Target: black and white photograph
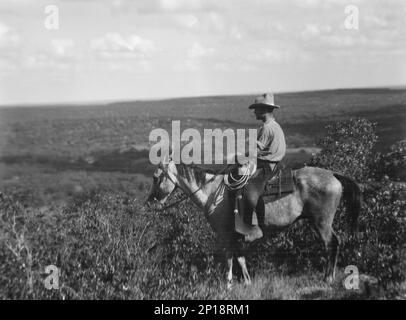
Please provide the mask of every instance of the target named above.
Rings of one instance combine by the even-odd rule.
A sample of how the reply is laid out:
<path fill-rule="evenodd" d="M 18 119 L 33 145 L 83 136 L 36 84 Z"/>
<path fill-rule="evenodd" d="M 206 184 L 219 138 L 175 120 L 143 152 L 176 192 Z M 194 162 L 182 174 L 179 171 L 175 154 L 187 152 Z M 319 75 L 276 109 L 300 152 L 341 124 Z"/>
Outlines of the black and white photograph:
<path fill-rule="evenodd" d="M 400 0 L 0 0 L 0 300 L 149 300 L 149 316 L 186 318 L 196 316 L 253 315 L 253 303 L 258 300 L 406 300 L 406 1 Z"/>

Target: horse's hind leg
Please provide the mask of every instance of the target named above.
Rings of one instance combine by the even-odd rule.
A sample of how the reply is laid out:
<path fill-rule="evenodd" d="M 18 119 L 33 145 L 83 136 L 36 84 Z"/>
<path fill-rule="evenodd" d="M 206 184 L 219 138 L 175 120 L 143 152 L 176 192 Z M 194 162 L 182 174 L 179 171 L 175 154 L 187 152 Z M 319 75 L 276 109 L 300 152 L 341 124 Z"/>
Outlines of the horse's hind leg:
<path fill-rule="evenodd" d="M 339 250 L 339 240 L 332 228 L 330 224 L 320 224 L 315 226 L 324 244 L 327 255 L 327 266 L 325 272 L 325 278 L 330 284 L 334 280 L 335 276 L 335 271 Z"/>
<path fill-rule="evenodd" d="M 328 268 L 326 271 L 327 280 L 330 282 L 334 281 L 337 261 L 339 252 L 339 248 L 340 242 L 338 237 L 332 229 L 332 236 L 331 241 L 329 245 L 329 251 L 330 255 L 328 259 L 329 263 Z"/>
<path fill-rule="evenodd" d="M 227 288 L 230 289 L 232 288 L 233 282 L 233 271 L 232 273 L 233 265 L 233 256 L 232 252 L 227 251 L 226 255 L 228 271 L 227 274 Z"/>
<path fill-rule="evenodd" d="M 237 259 L 241 267 L 244 279 L 244 283 L 247 285 L 250 285 L 251 283 L 251 279 L 247 269 L 245 256 L 241 255 L 237 257 Z"/>

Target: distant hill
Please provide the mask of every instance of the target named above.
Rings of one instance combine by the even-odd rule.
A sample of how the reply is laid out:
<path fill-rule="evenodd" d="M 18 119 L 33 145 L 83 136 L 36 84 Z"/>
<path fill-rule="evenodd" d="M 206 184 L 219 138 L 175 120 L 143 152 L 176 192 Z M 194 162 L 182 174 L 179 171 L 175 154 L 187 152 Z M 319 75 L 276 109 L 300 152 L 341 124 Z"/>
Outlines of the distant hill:
<path fill-rule="evenodd" d="M 93 105 L 73 105 L 0 108 L 0 150 L 2 156 L 7 155 L 36 154 L 58 156 L 85 156 L 95 152 L 125 148 L 135 145 L 148 146 L 149 131 L 156 128 L 170 129 L 171 120 L 181 120 L 182 129 L 190 127 L 199 129 L 208 128 L 255 128 L 258 124 L 248 106 L 252 101 L 254 96 L 216 96 L 144 101 L 132 101 Z M 316 91 L 276 94 L 276 100 L 282 107 L 276 113 L 276 117 L 286 132 L 288 145 L 291 148 L 315 146 L 324 133 L 324 127 L 329 123 L 354 117 L 364 117 L 377 123 L 377 131 L 380 138 L 378 149 L 384 150 L 397 141 L 405 138 L 406 102 L 406 89 L 377 88 L 379 89 L 348 89 Z"/>

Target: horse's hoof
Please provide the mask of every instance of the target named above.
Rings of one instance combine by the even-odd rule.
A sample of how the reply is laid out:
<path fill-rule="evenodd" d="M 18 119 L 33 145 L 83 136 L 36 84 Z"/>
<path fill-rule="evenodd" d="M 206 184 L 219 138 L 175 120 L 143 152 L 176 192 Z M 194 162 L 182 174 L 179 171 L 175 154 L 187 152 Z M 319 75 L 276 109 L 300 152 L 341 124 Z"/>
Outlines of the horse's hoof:
<path fill-rule="evenodd" d="M 232 289 L 234 284 L 233 285 L 233 281 L 228 281 L 227 286 L 227 290 L 231 290 Z"/>
<path fill-rule="evenodd" d="M 327 276 L 325 279 L 325 280 L 329 285 L 333 284 L 334 280 L 334 277 L 332 276 Z"/>

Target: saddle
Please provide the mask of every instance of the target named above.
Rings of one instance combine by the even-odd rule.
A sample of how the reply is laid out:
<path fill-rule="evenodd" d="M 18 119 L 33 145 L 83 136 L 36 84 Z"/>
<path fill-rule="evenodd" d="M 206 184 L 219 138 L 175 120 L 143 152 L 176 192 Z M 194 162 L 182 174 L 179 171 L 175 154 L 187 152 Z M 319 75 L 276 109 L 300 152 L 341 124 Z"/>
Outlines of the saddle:
<path fill-rule="evenodd" d="M 277 200 L 293 192 L 295 183 L 292 169 L 283 167 L 282 168 L 279 164 L 275 167 L 273 176 L 267 181 L 262 197 L 265 203 Z M 244 164 L 238 164 L 224 176 L 224 182 L 227 188 L 232 191 L 237 191 L 240 197 L 243 192 L 245 192 L 245 186 L 249 181 L 250 177 L 254 174 L 257 168 L 253 163 L 248 162 Z M 238 176 L 236 169 L 239 173 L 244 172 L 246 173 L 242 176 Z M 241 178 L 236 180 L 235 177 Z"/>
<path fill-rule="evenodd" d="M 292 168 L 277 168 L 276 174 L 267 182 L 264 193 L 263 193 L 262 197 L 265 203 L 275 201 L 286 196 L 290 194 L 294 191 L 295 187 L 295 183 Z"/>
<path fill-rule="evenodd" d="M 278 164 L 274 169 L 274 175 L 267 181 L 264 192 L 262 196 L 264 203 L 275 201 L 292 193 L 295 189 L 294 185 L 295 185 L 293 173 L 291 169 L 282 169 Z M 242 193 L 245 192 L 245 185 L 237 190 L 234 206 L 235 222 L 235 228 L 238 233 L 245 235 L 246 241 L 251 241 L 259 238 L 262 237 L 262 230 L 258 226 L 261 220 L 263 223 L 264 216 L 264 212 L 258 212 L 254 211 L 252 215 L 252 226 L 249 226 L 244 222 L 243 215 L 238 209 L 240 199 L 242 199 Z"/>

